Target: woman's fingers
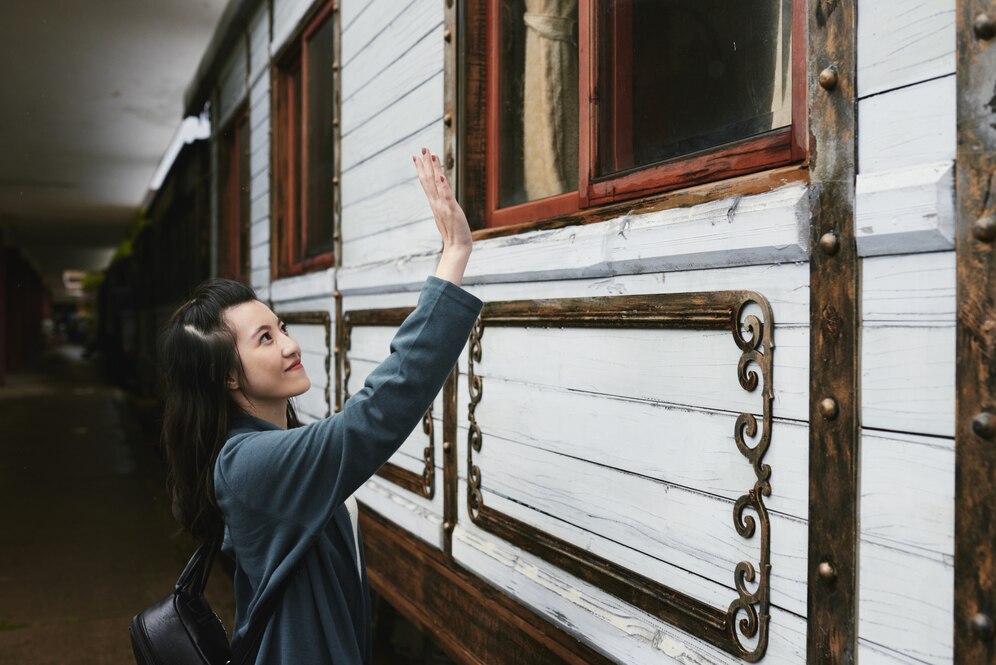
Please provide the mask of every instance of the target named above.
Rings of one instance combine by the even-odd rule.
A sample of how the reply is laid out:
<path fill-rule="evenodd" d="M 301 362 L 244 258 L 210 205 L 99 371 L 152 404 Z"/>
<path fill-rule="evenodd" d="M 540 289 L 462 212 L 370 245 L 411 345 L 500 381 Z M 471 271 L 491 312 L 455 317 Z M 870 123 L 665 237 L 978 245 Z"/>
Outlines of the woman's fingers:
<path fill-rule="evenodd" d="M 418 171 L 421 184 L 429 200 L 431 206 L 435 206 L 439 195 L 432 165 L 432 154 L 427 148 L 423 147 L 421 155 L 416 158 L 416 166 Z"/>

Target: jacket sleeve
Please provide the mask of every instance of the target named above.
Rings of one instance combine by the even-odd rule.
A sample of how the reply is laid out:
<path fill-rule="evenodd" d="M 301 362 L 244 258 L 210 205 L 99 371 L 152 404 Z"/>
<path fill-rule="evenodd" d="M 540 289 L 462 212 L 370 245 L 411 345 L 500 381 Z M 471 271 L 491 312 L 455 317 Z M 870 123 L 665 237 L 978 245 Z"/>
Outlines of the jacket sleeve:
<path fill-rule="evenodd" d="M 341 412 L 323 420 L 296 429 L 245 433 L 234 436 L 224 446 L 215 469 L 216 495 L 231 530 L 245 534 L 259 530 L 258 513 L 245 530 L 239 528 L 240 505 L 281 521 L 295 524 L 305 532 L 313 533 L 323 528 L 335 509 L 377 471 L 402 444 L 421 419 L 453 367 L 483 306 L 480 300 L 448 281 L 430 276 L 422 290 L 417 307 L 400 326 L 390 346 L 390 356 L 369 375 L 363 388 L 351 397 Z"/>

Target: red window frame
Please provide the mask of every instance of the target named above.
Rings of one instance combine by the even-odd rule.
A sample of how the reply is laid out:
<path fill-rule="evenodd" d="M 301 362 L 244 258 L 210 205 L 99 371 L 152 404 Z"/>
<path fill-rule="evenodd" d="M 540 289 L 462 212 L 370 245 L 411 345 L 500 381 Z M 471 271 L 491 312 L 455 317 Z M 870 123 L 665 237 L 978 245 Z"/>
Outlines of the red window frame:
<path fill-rule="evenodd" d="M 328 1 L 314 16 L 275 66 L 275 85 L 273 118 L 275 211 L 274 215 L 276 239 L 272 244 L 276 255 L 273 262 L 274 277 L 286 277 L 333 266 L 335 262 L 335 249 L 307 257 L 308 239 L 308 207 L 307 184 L 313 175 L 309 173 L 308 106 L 309 77 L 314 75 L 309 69 L 307 50 L 311 37 L 329 21 L 335 21 L 335 1 Z M 329 196 L 337 196 L 338 173 L 334 173 L 328 182 Z M 330 71 L 328 93 L 337 99 L 335 78 Z M 338 128 L 338 103 L 334 103 L 334 116 L 329 120 Z M 334 47 L 338 53 L 339 43 L 337 32 Z M 333 61 L 338 62 L 338 55 L 333 55 Z M 338 158 L 333 162 L 338 166 Z"/>
<path fill-rule="evenodd" d="M 484 227 L 489 228 L 543 221 L 577 214 L 590 208 L 718 181 L 802 162 L 807 154 L 806 43 L 806 0 L 792 0 L 792 56 L 791 125 L 756 136 L 616 175 L 596 177 L 597 151 L 598 56 L 594 32 L 596 0 L 578 0 L 579 99 L 578 190 L 498 209 L 500 163 L 499 136 L 500 44 L 500 0 L 484 0 L 486 4 L 485 98 L 486 185 L 484 195 Z"/>
<path fill-rule="evenodd" d="M 219 147 L 218 246 L 217 264 L 219 276 L 246 282 L 249 276 L 249 208 L 247 195 L 249 186 L 249 146 L 245 140 L 248 127 L 248 109 L 244 104 L 234 114 L 220 133 Z"/>

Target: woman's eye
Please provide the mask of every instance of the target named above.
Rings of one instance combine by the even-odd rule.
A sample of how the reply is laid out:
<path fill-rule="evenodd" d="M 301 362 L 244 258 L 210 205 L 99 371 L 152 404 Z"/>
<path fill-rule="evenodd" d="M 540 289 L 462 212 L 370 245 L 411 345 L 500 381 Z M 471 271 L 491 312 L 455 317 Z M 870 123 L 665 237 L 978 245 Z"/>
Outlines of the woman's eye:
<path fill-rule="evenodd" d="M 267 341 L 271 339 L 271 335 L 268 333 L 263 333 L 260 338 L 260 343 Z"/>
<path fill-rule="evenodd" d="M 287 324 L 282 323 L 280 326 L 280 330 L 285 334 L 288 334 L 288 328 Z"/>

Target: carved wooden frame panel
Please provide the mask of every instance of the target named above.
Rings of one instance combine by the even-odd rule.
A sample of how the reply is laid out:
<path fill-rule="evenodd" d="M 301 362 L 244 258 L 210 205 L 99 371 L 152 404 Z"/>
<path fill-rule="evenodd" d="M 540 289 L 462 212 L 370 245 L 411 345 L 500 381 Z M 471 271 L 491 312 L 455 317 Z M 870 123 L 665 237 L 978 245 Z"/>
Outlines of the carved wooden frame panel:
<path fill-rule="evenodd" d="M 341 350 L 341 378 L 337 395 L 337 410 L 349 400 L 348 382 L 351 374 L 351 365 L 347 354 L 351 347 L 352 332 L 354 327 L 372 327 L 376 326 L 393 327 L 399 326 L 413 310 L 413 307 L 392 308 L 347 311 L 341 315 L 341 344 L 336 347 Z M 422 473 L 418 474 L 387 461 L 377 472 L 379 476 L 415 494 L 431 500 L 435 494 L 435 429 L 433 421 L 433 407 L 431 403 L 422 420 L 422 430 L 429 438 L 428 444 L 423 450 L 424 467 Z"/>
<path fill-rule="evenodd" d="M 277 312 L 278 318 L 288 325 L 323 325 L 325 330 L 325 346 L 326 350 L 325 367 L 326 384 L 325 388 L 326 418 L 331 415 L 331 388 L 332 384 L 331 365 L 334 352 L 331 342 L 331 317 L 328 311 L 301 311 L 299 312 Z"/>
<path fill-rule="evenodd" d="M 769 303 L 762 295 L 748 291 L 715 292 L 493 302 L 486 304 L 470 338 L 467 379 L 470 398 L 468 409 L 467 506 L 471 521 L 480 528 L 735 656 L 754 663 L 765 655 L 768 639 L 770 596 L 770 524 L 763 498 L 771 495 L 771 466 L 762 462 L 771 440 L 773 389 L 773 314 Z M 761 430 L 756 415 L 745 411 L 738 416 L 733 433 L 736 446 L 752 466 L 757 480 L 735 503 L 733 511 L 734 525 L 741 538 L 752 539 L 759 532 L 760 562 L 740 561 L 732 572 L 737 596 L 726 609 L 715 607 L 598 556 L 488 506 L 482 486 L 482 469 L 475 464 L 474 453 L 482 450 L 483 436 L 474 412 L 482 400 L 484 378 L 474 372 L 483 355 L 483 338 L 487 327 L 551 326 L 583 328 L 624 328 L 728 330 L 742 353 L 736 371 L 741 388 L 752 393 L 763 378 Z M 744 311 L 752 303 L 760 308 L 763 319 Z M 744 645 L 744 640 L 756 638 L 753 648 Z M 752 447 L 745 437 L 759 437 Z"/>

